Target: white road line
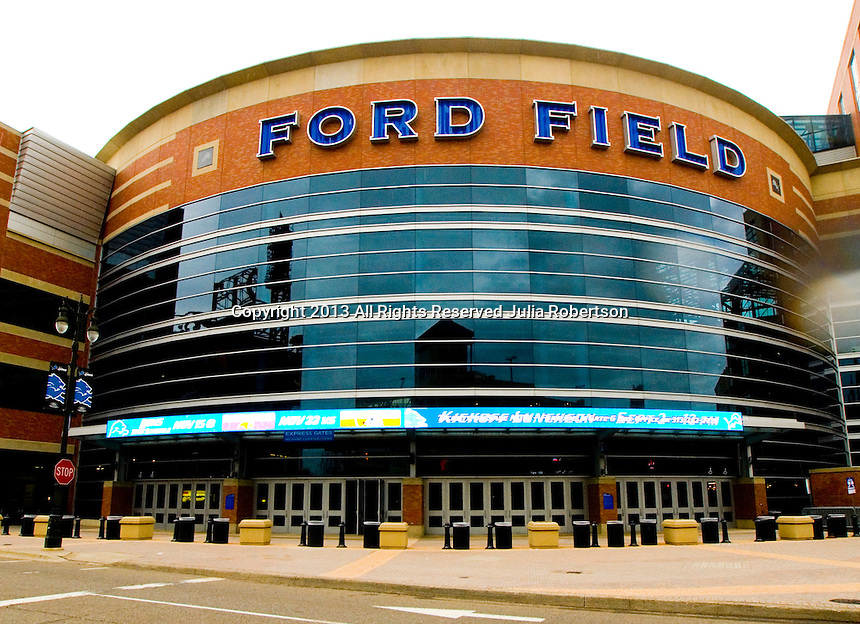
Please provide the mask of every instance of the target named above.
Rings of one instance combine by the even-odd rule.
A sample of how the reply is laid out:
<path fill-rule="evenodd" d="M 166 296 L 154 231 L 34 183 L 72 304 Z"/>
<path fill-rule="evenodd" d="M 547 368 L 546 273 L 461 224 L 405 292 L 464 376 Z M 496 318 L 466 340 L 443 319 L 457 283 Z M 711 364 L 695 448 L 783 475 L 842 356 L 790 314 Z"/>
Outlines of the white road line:
<path fill-rule="evenodd" d="M 347 624 L 349 623 L 313 619 L 266 613 L 252 612 L 232 609 L 211 607 L 210 606 L 152 600 L 105 594 L 100 594 L 90 593 L 89 595 L 122 600 L 178 607 L 244 615 L 299 622 L 305 622 L 313 624 Z"/>
<path fill-rule="evenodd" d="M 450 619 L 457 619 L 464 617 L 524 622 L 543 622 L 544 618 L 479 613 L 473 610 L 424 608 L 410 607 L 374 606 L 378 608 L 386 609 L 419 614 L 435 616 Z"/>
<path fill-rule="evenodd" d="M 202 578 L 196 578 L 180 581 L 180 583 L 187 583 L 191 584 L 196 583 L 202 583 L 209 582 L 225 580 L 223 578 L 215 577 L 204 577 Z"/>
<path fill-rule="evenodd" d="M 135 590 L 152 588 L 163 587 L 173 585 L 173 583 L 149 583 L 147 584 L 133 585 L 116 587 L 115 589 L 126 590 Z"/>
<path fill-rule="evenodd" d="M 91 595 L 90 592 L 81 591 L 62 594 L 58 594 L 38 596 L 0 601 L 0 607 L 31 603 L 51 601 L 56 600 Z"/>

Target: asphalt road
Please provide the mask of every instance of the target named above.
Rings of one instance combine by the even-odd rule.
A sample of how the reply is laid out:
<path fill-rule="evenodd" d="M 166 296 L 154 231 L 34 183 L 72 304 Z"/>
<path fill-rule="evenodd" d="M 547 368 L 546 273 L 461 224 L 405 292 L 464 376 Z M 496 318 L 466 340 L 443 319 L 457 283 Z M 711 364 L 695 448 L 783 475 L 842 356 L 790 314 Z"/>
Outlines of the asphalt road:
<path fill-rule="evenodd" d="M 0 624 L 45 624 L 59 622 L 139 623 L 148 624 L 177 622 L 208 624 L 287 622 L 318 624 L 437 624 L 452 620 L 476 624 L 482 621 L 596 624 L 690 624 L 696 622 L 719 622 L 715 617 L 700 618 L 584 611 L 529 605 L 480 602 L 471 600 L 431 599 L 400 595 L 299 587 L 281 584 L 203 577 L 167 572 L 106 567 L 75 563 L 0 558 Z M 735 624 L 744 624 L 741 620 L 731 619 Z"/>

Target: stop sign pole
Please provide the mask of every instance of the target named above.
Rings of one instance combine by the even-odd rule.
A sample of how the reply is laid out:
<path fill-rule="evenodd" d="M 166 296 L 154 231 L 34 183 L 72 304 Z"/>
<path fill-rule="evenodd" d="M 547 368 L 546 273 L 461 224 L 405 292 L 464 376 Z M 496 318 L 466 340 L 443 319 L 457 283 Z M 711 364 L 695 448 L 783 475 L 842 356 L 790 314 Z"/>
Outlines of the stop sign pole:
<path fill-rule="evenodd" d="M 89 340 L 92 344 L 98 337 L 98 330 L 94 318 L 90 319 L 92 310 L 83 302 L 83 295 L 74 308 L 70 308 L 65 299 L 61 305 L 55 325 L 58 334 L 64 334 L 67 330 L 72 329 L 72 342 L 65 397 L 63 408 L 63 424 L 59 460 L 54 469 L 55 484 L 52 499 L 52 506 L 43 548 L 62 549 L 62 515 L 66 510 L 69 487 L 75 476 L 75 466 L 67 456 L 70 423 L 74 410 L 74 396 L 78 367 L 77 363 L 79 346 L 79 342 Z"/>

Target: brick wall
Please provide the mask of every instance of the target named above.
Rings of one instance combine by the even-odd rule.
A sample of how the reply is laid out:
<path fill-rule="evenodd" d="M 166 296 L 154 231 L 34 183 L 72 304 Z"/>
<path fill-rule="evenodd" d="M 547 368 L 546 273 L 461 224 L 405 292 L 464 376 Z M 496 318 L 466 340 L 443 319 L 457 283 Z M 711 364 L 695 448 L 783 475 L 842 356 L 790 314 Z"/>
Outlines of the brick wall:
<path fill-rule="evenodd" d="M 848 480 L 852 478 L 855 488 L 860 486 L 860 467 L 848 468 L 810 470 L 810 487 L 814 506 L 826 507 L 841 506 L 860 506 L 860 497 L 856 494 L 849 494 Z"/>

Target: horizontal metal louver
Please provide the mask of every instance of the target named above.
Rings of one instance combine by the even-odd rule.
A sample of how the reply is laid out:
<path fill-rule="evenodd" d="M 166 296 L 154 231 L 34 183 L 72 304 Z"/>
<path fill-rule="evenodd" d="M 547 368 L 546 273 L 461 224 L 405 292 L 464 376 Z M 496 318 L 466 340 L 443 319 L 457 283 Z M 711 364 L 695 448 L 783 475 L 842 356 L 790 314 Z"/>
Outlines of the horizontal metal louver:
<path fill-rule="evenodd" d="M 819 152 L 814 153 L 815 160 L 818 165 L 821 166 L 855 158 L 857 157 L 856 147 L 852 145 L 847 147 Z"/>
<path fill-rule="evenodd" d="M 10 230 L 73 254 L 93 260 L 100 234 L 115 175 L 112 168 L 36 129 L 30 129 L 22 135 L 11 201 L 10 209 L 18 218 L 10 219 Z"/>

